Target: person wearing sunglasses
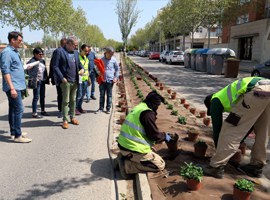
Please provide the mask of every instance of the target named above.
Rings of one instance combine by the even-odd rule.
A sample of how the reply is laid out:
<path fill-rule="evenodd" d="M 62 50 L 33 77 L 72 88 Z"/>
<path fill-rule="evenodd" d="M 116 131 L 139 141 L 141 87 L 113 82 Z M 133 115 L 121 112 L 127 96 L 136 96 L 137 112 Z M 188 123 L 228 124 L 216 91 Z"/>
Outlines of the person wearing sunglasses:
<path fill-rule="evenodd" d="M 48 114 L 45 110 L 45 84 L 49 84 L 48 73 L 46 67 L 45 61 L 43 58 L 43 50 L 39 47 L 38 47 L 33 50 L 33 57 L 26 63 L 29 64 L 38 61 L 40 62 L 31 68 L 26 69 L 26 71 L 29 76 L 28 84 L 28 88 L 33 89 L 32 111 L 32 117 L 35 118 L 42 118 L 41 114 L 42 116 L 48 116 Z M 37 112 L 37 103 L 40 98 L 41 115 L 40 116 Z"/>

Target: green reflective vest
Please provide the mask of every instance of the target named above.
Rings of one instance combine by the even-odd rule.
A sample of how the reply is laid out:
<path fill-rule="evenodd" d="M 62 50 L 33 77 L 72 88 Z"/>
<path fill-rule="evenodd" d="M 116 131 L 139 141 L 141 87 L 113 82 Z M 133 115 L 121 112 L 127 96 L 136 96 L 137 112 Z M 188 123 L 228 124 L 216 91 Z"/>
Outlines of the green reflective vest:
<path fill-rule="evenodd" d="M 235 81 L 219 91 L 212 96 L 212 100 L 214 98 L 218 98 L 222 104 L 224 108 L 224 112 L 231 112 L 229 111 L 233 108 L 231 107 L 237 103 L 237 101 L 238 97 L 242 94 L 246 93 L 249 84 L 253 79 L 257 79 L 258 81 L 263 79 L 265 78 L 253 77 L 247 77 Z"/>
<path fill-rule="evenodd" d="M 154 143 L 154 142 L 148 139 L 145 132 L 144 128 L 141 123 L 139 118 L 140 118 L 141 111 L 142 112 L 146 110 L 151 110 L 147 105 L 146 103 L 142 102 L 132 109 L 132 110 L 127 116 L 123 124 L 122 123 L 120 134 L 118 139 L 118 143 L 123 147 L 129 150 L 141 153 L 147 153 L 151 152 L 151 147 Z"/>
<path fill-rule="evenodd" d="M 83 56 L 79 55 L 79 59 L 81 63 L 84 68 L 84 73 L 82 77 L 82 81 L 87 81 L 89 78 L 89 72 L 88 68 L 89 62 L 88 58 L 86 56 L 82 57 Z"/>

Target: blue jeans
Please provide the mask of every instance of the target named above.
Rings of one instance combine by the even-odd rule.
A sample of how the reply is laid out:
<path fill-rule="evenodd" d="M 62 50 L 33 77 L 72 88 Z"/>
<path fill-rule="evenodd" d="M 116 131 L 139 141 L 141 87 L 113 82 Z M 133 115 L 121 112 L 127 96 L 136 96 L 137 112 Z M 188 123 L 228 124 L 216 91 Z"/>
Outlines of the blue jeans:
<path fill-rule="evenodd" d="M 102 110 L 104 109 L 105 97 L 105 92 L 107 96 L 106 110 L 109 111 L 111 107 L 112 101 L 112 93 L 113 83 L 112 81 L 108 83 L 108 82 L 103 83 L 99 85 L 100 95 L 100 100 L 99 105 L 100 103 L 99 109 Z"/>
<path fill-rule="evenodd" d="M 37 81 L 37 86 L 34 90 L 33 88 L 33 93 L 32 108 L 32 113 L 37 113 L 37 103 L 39 99 L 41 85 L 41 81 Z"/>
<path fill-rule="evenodd" d="M 95 72 L 91 72 L 90 74 L 91 86 L 91 96 L 94 96 L 95 90 L 95 85 L 96 77 L 96 73 Z"/>
<path fill-rule="evenodd" d="M 86 92 L 86 96 L 87 100 L 90 100 L 90 86 L 87 86 Z"/>
<path fill-rule="evenodd" d="M 18 95 L 15 99 L 11 97 L 11 93 L 10 90 L 6 92 L 7 98 L 8 96 L 9 108 L 9 122 L 11 135 L 15 135 L 15 138 L 17 138 L 21 136 L 21 121 L 24 109 L 22 99 L 22 93 L 20 90 L 16 90 Z"/>
<path fill-rule="evenodd" d="M 82 108 L 83 99 L 86 93 L 87 88 L 88 84 L 87 86 L 87 81 L 83 81 L 82 83 L 78 85 L 78 87 L 76 97 L 76 109 L 81 110 Z"/>

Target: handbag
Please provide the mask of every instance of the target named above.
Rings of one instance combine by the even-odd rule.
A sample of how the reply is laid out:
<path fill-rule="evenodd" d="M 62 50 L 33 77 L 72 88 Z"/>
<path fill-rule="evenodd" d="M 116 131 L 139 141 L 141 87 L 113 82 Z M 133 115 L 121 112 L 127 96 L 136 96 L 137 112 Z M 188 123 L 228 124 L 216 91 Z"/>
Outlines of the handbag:
<path fill-rule="evenodd" d="M 37 87 L 37 79 L 36 79 L 30 78 L 32 79 L 28 79 L 28 88 L 31 89 L 36 89 Z"/>

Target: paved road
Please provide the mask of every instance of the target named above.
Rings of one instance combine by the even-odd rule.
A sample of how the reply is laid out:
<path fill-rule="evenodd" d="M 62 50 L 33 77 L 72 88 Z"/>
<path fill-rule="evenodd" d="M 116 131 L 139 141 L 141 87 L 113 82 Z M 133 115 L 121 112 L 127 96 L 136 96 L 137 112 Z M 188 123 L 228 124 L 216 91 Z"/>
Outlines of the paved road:
<path fill-rule="evenodd" d="M 98 100 L 83 105 L 88 113 L 78 117 L 80 124 L 79 126 L 70 125 L 68 131 L 61 128 L 61 119 L 56 118 L 57 112 L 56 99 L 56 91 L 54 86 L 47 87 L 46 102 L 47 110 L 50 116 L 39 119 L 31 119 L 31 107 L 32 95 L 24 100 L 25 109 L 22 123 L 23 131 L 27 131 L 34 142 L 27 144 L 16 144 L 9 140 L 9 128 L 7 116 L 7 101 L 0 102 L 0 200 L 19 199 L 23 199 L 27 200 L 36 199 L 68 199 L 72 200 L 77 199 L 103 199 L 101 200 L 115 199 L 111 167 L 107 149 L 107 137 L 109 116 L 104 113 L 97 115 L 93 113 L 98 107 Z"/>

